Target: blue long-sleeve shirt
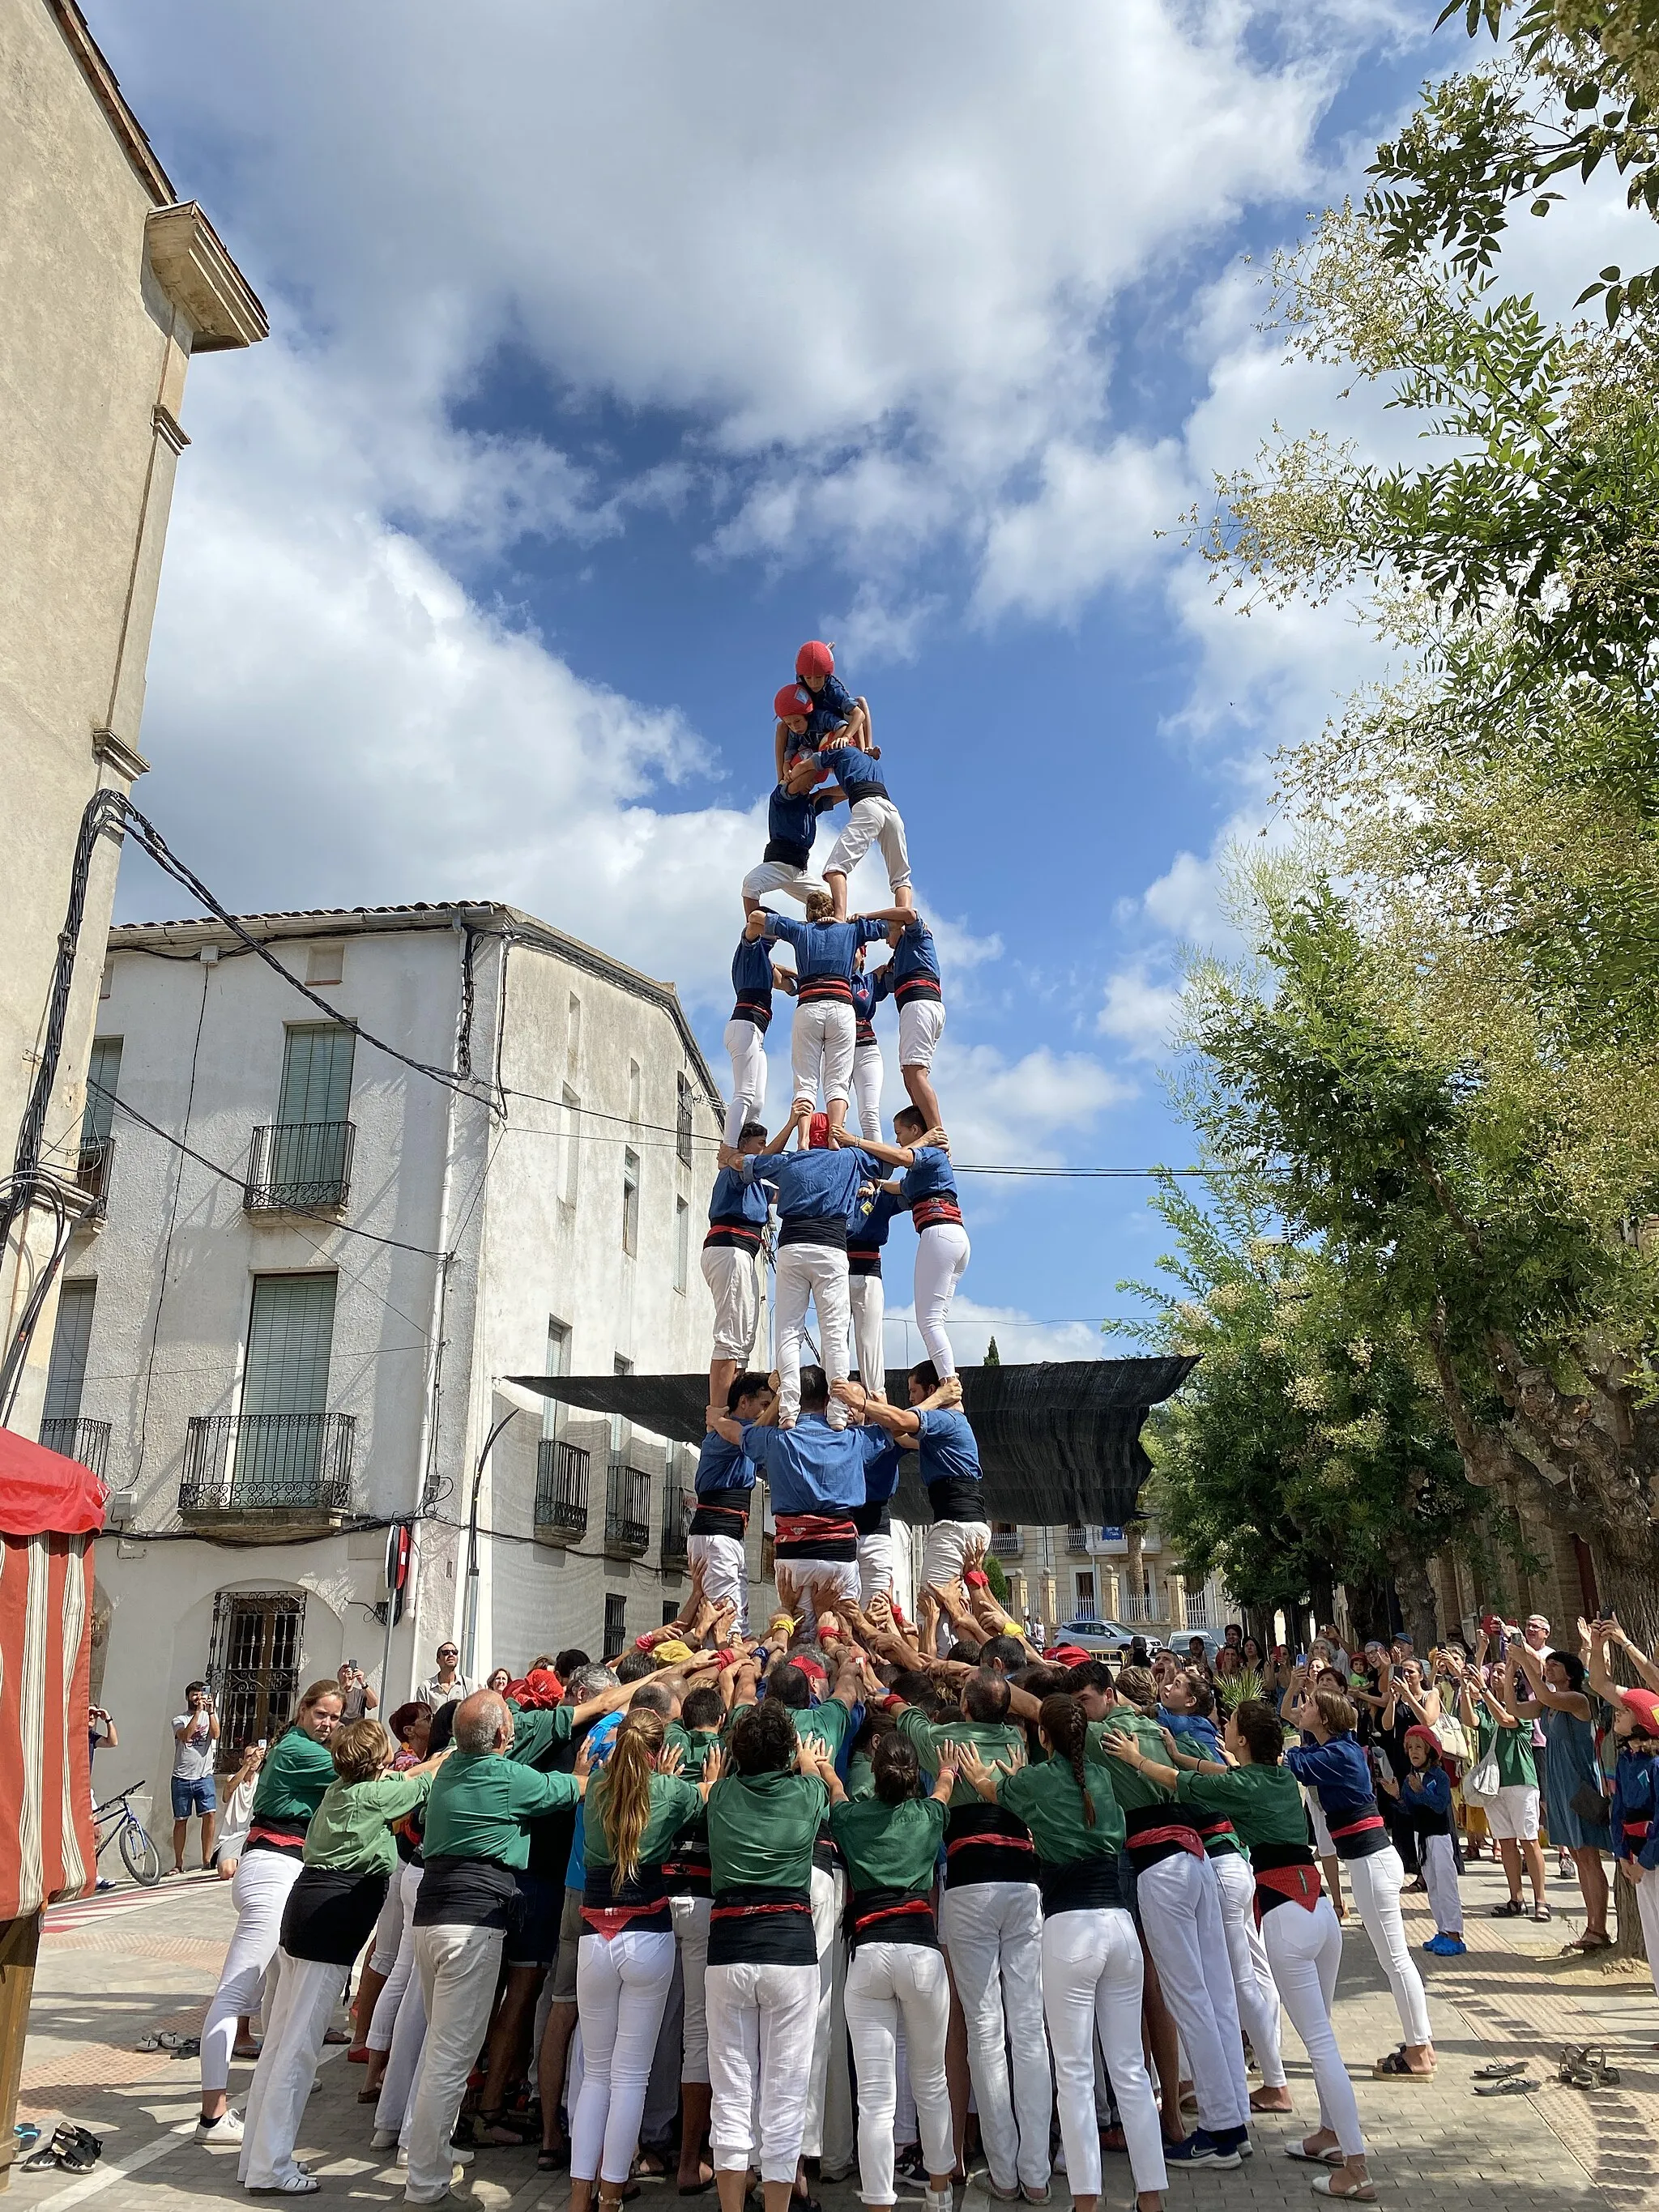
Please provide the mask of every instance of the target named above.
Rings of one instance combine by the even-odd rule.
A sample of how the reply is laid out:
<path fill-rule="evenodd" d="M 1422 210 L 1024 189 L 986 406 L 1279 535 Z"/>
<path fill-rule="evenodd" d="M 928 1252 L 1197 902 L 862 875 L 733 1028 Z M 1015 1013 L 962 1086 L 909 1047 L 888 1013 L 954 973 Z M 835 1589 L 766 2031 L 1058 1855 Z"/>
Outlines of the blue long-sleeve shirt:
<path fill-rule="evenodd" d="M 1320 1744 L 1306 1735 L 1301 1745 L 1286 1750 L 1285 1762 L 1299 1783 L 1314 1790 L 1340 1857 L 1365 1856 L 1389 1846 L 1389 1834 L 1376 1808 L 1369 1761 L 1351 1731 Z"/>
<path fill-rule="evenodd" d="M 866 1467 L 878 1457 L 879 1448 L 888 1441 L 884 1431 L 851 1425 L 834 1430 L 822 1413 L 802 1413 L 789 1431 L 750 1423 L 741 1431 L 744 1455 L 766 1473 L 774 1512 L 779 1515 L 843 1513 L 848 1516 L 866 1502 Z"/>
<path fill-rule="evenodd" d="M 732 1443 L 713 1430 L 704 1435 L 695 1478 L 695 1492 L 700 1500 L 724 1492 L 752 1490 L 755 1480 L 755 1468 L 739 1446 Z"/>
<path fill-rule="evenodd" d="M 846 1246 L 849 1227 L 862 1218 L 861 1194 L 882 1172 L 878 1164 L 856 1148 L 824 1146 L 746 1160 L 742 1172 L 746 1178 L 769 1180 L 774 1184 L 781 1224 L 780 1248 L 796 1243 L 817 1243 Z"/>
<path fill-rule="evenodd" d="M 815 749 L 823 738 L 843 726 L 852 714 L 855 702 L 838 678 L 830 672 L 815 694 L 802 682 L 801 686 L 815 702 L 807 718 L 808 726 L 805 744 Z"/>
<path fill-rule="evenodd" d="M 1400 1802 L 1416 1831 L 1423 1834 L 1449 1834 L 1451 1829 L 1452 1796 L 1449 1778 L 1438 1765 L 1431 1765 L 1422 1769 L 1408 1769 L 1400 1781 Z"/>
<path fill-rule="evenodd" d="M 758 1249 L 769 1212 L 769 1184 L 763 1176 L 750 1177 L 731 1168 L 720 1170 L 712 1188 L 709 1207 L 710 1228 L 705 1240 L 705 1245 L 734 1245 L 752 1252 Z"/>
<path fill-rule="evenodd" d="M 850 978 L 850 989 L 855 1023 L 855 1047 L 877 1043 L 873 1025 L 873 1014 L 878 995 L 878 979 L 880 972 L 859 971 L 855 969 Z"/>
<path fill-rule="evenodd" d="M 1224 1764 L 1220 1737 L 1212 1720 L 1194 1713 L 1175 1713 L 1161 1704 L 1158 1710 L 1158 1723 L 1174 1735 L 1189 1739 L 1200 1754 L 1218 1764 Z"/>
<path fill-rule="evenodd" d="M 750 1021 L 763 1032 L 770 1024 L 775 980 L 769 944 L 764 939 L 750 939 L 745 933 L 738 941 L 732 965 L 732 979 L 734 993 L 733 1018 Z"/>
<path fill-rule="evenodd" d="M 902 1209 L 894 1193 L 878 1188 L 867 1203 L 867 1210 L 861 1211 L 849 1226 L 848 1247 L 850 1267 L 854 1273 L 881 1273 L 880 1254 L 886 1243 L 894 1214 Z"/>
<path fill-rule="evenodd" d="M 851 807 L 865 798 L 890 796 L 882 772 L 882 763 L 854 746 L 820 747 L 817 756 L 820 764 L 829 769 Z"/>
<path fill-rule="evenodd" d="M 763 858 L 805 868 L 815 841 L 818 813 L 839 802 L 840 792 L 793 793 L 781 781 L 774 789 L 769 803 L 768 842 Z"/>
<path fill-rule="evenodd" d="M 1611 1814 L 1612 1849 L 1615 1858 L 1632 1858 L 1644 1869 L 1659 1869 L 1659 1754 L 1626 1750 L 1620 1753 L 1615 1766 Z"/>
<path fill-rule="evenodd" d="M 766 926 L 769 937 L 788 943 L 795 951 L 798 977 L 797 999 L 801 1005 L 823 999 L 853 1005 L 854 957 L 859 946 L 884 936 L 884 924 L 871 920 L 797 921 L 789 917 L 768 914 Z"/>
<path fill-rule="evenodd" d="M 913 1149 L 913 1164 L 900 1177 L 902 1203 L 911 1210 L 913 1224 L 918 1232 L 940 1223 L 960 1223 L 962 1219 L 959 1195 L 950 1157 L 941 1148 L 924 1146 Z"/>

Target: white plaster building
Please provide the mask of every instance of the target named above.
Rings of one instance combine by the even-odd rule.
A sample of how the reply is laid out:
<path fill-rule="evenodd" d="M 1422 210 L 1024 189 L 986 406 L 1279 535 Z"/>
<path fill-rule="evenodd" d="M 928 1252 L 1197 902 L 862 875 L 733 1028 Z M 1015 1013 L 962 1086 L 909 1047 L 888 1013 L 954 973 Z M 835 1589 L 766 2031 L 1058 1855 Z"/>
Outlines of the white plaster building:
<path fill-rule="evenodd" d="M 100 789 L 125 793 L 146 766 L 139 750 L 146 663 L 175 471 L 189 439 L 182 424 L 186 374 L 198 354 L 248 347 L 266 335 L 264 312 L 198 204 L 179 199 L 72 0 L 13 0 L 0 11 L 0 255 L 7 307 L 0 320 L 0 411 L 7 446 L 0 487 L 0 749 L 5 781 L 0 822 L 0 1140 L 9 1173 L 27 1121 L 26 1175 L 0 1210 L 0 1362 L 40 1306 L 27 1358 L 0 1388 L 0 1419 L 32 1436 L 46 1383 L 61 1225 L 97 1193 L 98 1158 L 80 1143 L 82 1092 L 116 872 L 116 844 L 100 836 L 88 854 L 78 951 L 66 997 L 54 987 L 84 810 Z"/>
<path fill-rule="evenodd" d="M 183 1683 L 204 1674 L 219 1684 L 228 1742 L 272 1732 L 295 1687 L 356 1658 L 392 1706 L 430 1669 L 438 1641 L 466 1635 L 467 1524 L 474 1473 L 489 1432 L 511 1406 L 495 1383 L 512 1373 L 699 1370 L 708 1365 L 713 1313 L 698 1263 L 721 1115 L 716 1089 L 673 991 L 505 906 L 477 904 L 255 916 L 244 925 L 325 1004 L 319 1008 L 216 921 L 125 927 L 112 933 L 94 1055 L 94 1107 L 110 1139 L 102 1217 L 76 1235 L 54 1341 L 44 1439 L 99 1465 L 112 1489 L 112 1529 L 98 1544 L 103 1693 L 121 1730 L 99 1788 L 163 1774 Z M 476 1674 L 578 1644 L 597 1656 L 674 1613 L 684 1591 L 683 1515 L 695 1454 L 551 1406 L 515 1416 L 490 1451 L 480 1486 Z M 412 1521 L 414 1571 L 382 1680 L 387 1524 Z M 453 1079 L 437 1081 L 375 1048 L 371 1036 Z"/>
<path fill-rule="evenodd" d="M 1046 1527 L 994 1523 L 992 1545 L 1009 1583 L 1011 1611 L 1053 1628 L 1069 1620 L 1113 1621 L 1173 1643 L 1186 1632 L 1219 1632 L 1229 1620 L 1243 1620 L 1243 1614 L 1216 1582 L 1189 1588 L 1172 1557 L 1166 1555 L 1158 1523 L 1148 1522 L 1125 1527 L 1070 1524 Z"/>

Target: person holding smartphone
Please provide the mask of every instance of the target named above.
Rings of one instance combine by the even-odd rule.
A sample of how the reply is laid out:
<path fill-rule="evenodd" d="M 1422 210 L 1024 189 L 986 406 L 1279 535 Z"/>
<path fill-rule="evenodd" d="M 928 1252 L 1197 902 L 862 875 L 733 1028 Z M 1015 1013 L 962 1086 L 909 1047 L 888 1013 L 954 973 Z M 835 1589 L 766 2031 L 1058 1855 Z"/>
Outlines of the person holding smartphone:
<path fill-rule="evenodd" d="M 342 1662 L 337 1674 L 343 1705 L 343 1725 L 373 1716 L 379 1705 L 378 1693 L 368 1683 L 358 1661 L 349 1658 Z"/>
<path fill-rule="evenodd" d="M 172 1723 L 175 1746 L 172 1778 L 173 1874 L 182 1875 L 185 1871 L 184 1856 L 190 1818 L 199 1817 L 201 1866 L 204 1872 L 211 1866 L 217 1805 L 214 1776 L 221 1726 L 210 1690 L 204 1681 L 196 1680 L 185 1686 L 186 1711 L 174 1717 Z"/>

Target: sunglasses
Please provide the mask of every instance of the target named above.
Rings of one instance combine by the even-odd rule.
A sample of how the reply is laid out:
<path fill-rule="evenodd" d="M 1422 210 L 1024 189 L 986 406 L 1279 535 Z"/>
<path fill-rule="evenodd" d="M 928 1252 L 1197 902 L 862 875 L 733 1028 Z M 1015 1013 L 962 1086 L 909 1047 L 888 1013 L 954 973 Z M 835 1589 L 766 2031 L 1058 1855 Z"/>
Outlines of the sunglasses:
<path fill-rule="evenodd" d="M 448 1647 L 439 1650 L 437 1656 L 440 1660 L 449 1658 L 453 1659 L 458 1656 L 457 1651 Z"/>

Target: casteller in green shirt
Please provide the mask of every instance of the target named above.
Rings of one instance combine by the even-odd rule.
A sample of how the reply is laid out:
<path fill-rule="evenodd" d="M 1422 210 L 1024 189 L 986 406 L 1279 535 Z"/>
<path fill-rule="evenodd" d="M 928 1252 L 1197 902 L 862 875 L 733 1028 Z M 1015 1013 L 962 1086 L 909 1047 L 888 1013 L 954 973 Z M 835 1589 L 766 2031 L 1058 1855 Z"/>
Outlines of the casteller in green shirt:
<path fill-rule="evenodd" d="M 1101 1741 L 1104 1734 L 1114 1732 L 1132 1736 L 1144 1756 L 1161 1765 L 1170 1765 L 1170 1754 L 1158 1723 L 1137 1708 L 1121 1702 L 1114 1705 L 1101 1723 L 1091 1725 L 1085 1744 L 1085 1757 L 1091 1762 L 1107 1766 L 1112 1790 L 1124 1812 L 1134 1812 L 1173 1802 L 1170 1793 L 1139 1770 L 1111 1758 Z"/>
<path fill-rule="evenodd" d="M 658 1869 L 678 1838 L 697 1822 L 704 1806 L 698 1784 L 658 1772 L 651 1777 L 649 1814 L 638 1845 L 637 1867 L 642 1869 Z M 607 1770 L 602 1766 L 591 1781 L 585 1809 L 584 1826 L 584 1865 L 590 1877 L 598 1868 L 610 1869 L 612 1850 L 605 1830 L 605 1809 L 609 1792 Z"/>
<path fill-rule="evenodd" d="M 277 1820 L 307 1820 L 312 1815 L 337 1777 L 328 1743 L 314 1740 L 297 1725 L 287 1729 L 271 1747 L 262 1767 L 254 1796 L 252 1817 L 256 1821 L 264 1817 Z"/>
<path fill-rule="evenodd" d="M 1092 1826 L 1086 1819 L 1083 1798 L 1069 1761 L 1055 1756 L 1038 1765 L 1029 1765 L 998 1777 L 996 1802 L 1026 1824 L 1044 1868 L 1069 1865 L 1090 1858 L 1109 1858 L 1115 1863 L 1124 1843 L 1126 1825 L 1115 1790 L 1115 1777 L 1091 1761 L 1085 1766 L 1090 1801 L 1096 1814 Z"/>
<path fill-rule="evenodd" d="M 1308 1838 L 1301 1789 L 1286 1766 L 1249 1764 L 1221 1773 L 1180 1772 L 1176 1796 L 1179 1803 L 1230 1819 L 1240 1843 L 1245 1847 L 1305 1845 Z"/>
<path fill-rule="evenodd" d="M 749 1887 L 806 1891 L 810 1887 L 815 1840 L 830 1804 L 827 1789 L 820 1778 L 789 1768 L 752 1775 L 727 1772 L 713 1786 L 707 1802 L 708 1827 L 714 1892 Z"/>
<path fill-rule="evenodd" d="M 945 1807 L 933 1796 L 892 1804 L 873 1796 L 834 1804 L 830 1814 L 830 1831 L 841 1852 L 854 1895 L 881 1890 L 931 1898 L 945 1826 Z"/>
<path fill-rule="evenodd" d="M 931 1721 L 918 1707 L 905 1705 L 894 1715 L 898 1730 L 913 1744 L 924 1771 L 937 1775 L 945 1747 L 953 1742 L 970 1745 L 986 1765 L 994 1766 L 1007 1762 L 1024 1762 L 1027 1741 L 1024 1727 L 1018 1722 L 974 1722 L 961 1715 L 945 1721 Z M 959 1774 L 949 1803 L 951 1810 L 982 1803 L 976 1792 Z"/>
<path fill-rule="evenodd" d="M 536 1772 L 523 1764 L 493 1751 L 476 1753 L 456 1750 L 434 1777 L 427 1801 L 422 1850 L 427 1863 L 441 1857 L 486 1860 L 514 1870 L 525 1869 L 528 1857 L 528 1837 L 525 1823 L 539 1815 L 576 1802 L 582 1794 L 580 1783 L 572 1775 Z"/>
<path fill-rule="evenodd" d="M 434 1776 L 390 1772 L 351 1783 L 337 1778 L 325 1793 L 308 1824 L 302 1861 L 307 1867 L 390 1875 L 398 1863 L 392 1825 L 426 1802 Z"/>

